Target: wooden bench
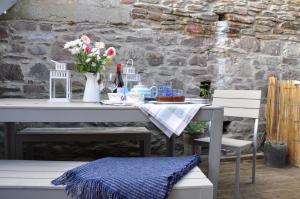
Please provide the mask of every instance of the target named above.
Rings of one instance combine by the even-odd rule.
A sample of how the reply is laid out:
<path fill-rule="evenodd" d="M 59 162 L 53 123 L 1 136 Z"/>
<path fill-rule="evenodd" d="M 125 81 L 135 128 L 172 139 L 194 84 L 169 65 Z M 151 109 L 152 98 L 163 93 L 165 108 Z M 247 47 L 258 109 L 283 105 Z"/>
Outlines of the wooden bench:
<path fill-rule="evenodd" d="M 82 128 L 27 128 L 17 133 L 16 145 L 17 155 L 18 160 L 23 158 L 23 146 L 25 142 L 89 142 L 112 141 L 125 141 L 123 140 L 139 141 L 142 155 L 146 156 L 150 155 L 151 151 L 151 132 L 144 127 L 86 127 Z"/>
<path fill-rule="evenodd" d="M 0 160 L 0 198 L 3 199 L 69 199 L 63 189 L 63 186 L 54 186 L 49 182 L 59 176 L 64 172 L 80 165 L 85 162 L 57 161 L 40 161 L 18 160 Z M 176 183 L 168 199 L 213 199 L 213 185 L 197 166 L 186 175 L 180 181 Z"/>

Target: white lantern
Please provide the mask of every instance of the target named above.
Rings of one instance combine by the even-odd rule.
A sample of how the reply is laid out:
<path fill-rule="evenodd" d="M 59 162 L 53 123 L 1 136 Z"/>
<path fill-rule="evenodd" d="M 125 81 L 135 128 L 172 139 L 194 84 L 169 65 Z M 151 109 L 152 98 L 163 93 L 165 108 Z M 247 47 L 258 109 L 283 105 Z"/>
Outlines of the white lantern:
<path fill-rule="evenodd" d="M 140 80 L 140 75 L 138 74 L 136 74 L 135 69 L 133 66 L 133 60 L 131 59 L 129 59 L 126 64 L 126 65 L 123 69 L 123 78 L 125 83 L 125 87 L 128 87 L 128 83 L 131 82 L 139 82 Z M 130 65 L 132 66 L 129 66 Z"/>
<path fill-rule="evenodd" d="M 55 63 L 55 70 L 51 70 L 50 73 L 49 92 L 49 101 L 52 102 L 70 102 L 71 100 L 71 71 L 67 70 L 66 69 L 66 63 L 60 63 L 53 60 L 50 60 Z M 57 80 L 65 82 L 65 95 L 61 96 L 58 97 L 56 91 L 56 86 Z"/>

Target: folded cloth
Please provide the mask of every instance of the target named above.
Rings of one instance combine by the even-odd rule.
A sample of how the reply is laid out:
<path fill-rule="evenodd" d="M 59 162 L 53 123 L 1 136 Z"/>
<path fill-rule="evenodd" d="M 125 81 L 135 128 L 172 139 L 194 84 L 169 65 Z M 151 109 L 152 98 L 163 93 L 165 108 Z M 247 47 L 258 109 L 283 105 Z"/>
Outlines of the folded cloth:
<path fill-rule="evenodd" d="M 81 199 L 164 199 L 168 198 L 173 186 L 186 174 L 193 168 L 200 163 L 200 157 L 196 155 L 192 156 L 172 157 L 151 157 L 129 158 L 103 158 L 80 166 L 66 172 L 60 177 L 51 182 L 55 185 L 66 185 L 65 189 L 68 195 L 74 198 Z"/>
<path fill-rule="evenodd" d="M 203 104 L 152 104 L 148 103 L 150 104 L 143 104 L 139 106 L 140 110 L 146 114 L 150 120 L 155 125 L 165 134 L 169 137 L 170 137 L 174 134 L 178 135 L 179 136 L 195 115 L 199 110 L 202 107 L 207 105 Z"/>

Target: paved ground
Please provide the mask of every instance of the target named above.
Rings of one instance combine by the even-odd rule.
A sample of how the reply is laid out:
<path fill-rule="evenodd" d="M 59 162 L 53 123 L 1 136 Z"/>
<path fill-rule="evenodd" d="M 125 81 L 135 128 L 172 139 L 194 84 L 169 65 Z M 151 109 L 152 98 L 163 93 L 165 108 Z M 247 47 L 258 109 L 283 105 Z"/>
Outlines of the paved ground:
<path fill-rule="evenodd" d="M 263 160 L 258 160 L 257 171 L 257 181 L 255 185 L 251 184 L 251 161 L 243 160 L 241 167 L 241 184 L 240 199 L 300 199 L 300 168 L 290 167 L 282 169 L 278 169 L 266 167 L 263 163 Z M 218 197 L 218 199 L 231 199 L 233 195 L 234 185 L 234 162 L 222 162 L 221 165 L 220 187 Z"/>

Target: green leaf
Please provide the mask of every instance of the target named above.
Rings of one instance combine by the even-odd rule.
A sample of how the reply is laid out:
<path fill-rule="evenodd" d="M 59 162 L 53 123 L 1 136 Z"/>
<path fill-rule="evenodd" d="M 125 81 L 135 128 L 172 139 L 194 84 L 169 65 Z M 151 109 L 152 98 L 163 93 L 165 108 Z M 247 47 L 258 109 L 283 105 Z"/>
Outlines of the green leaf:
<path fill-rule="evenodd" d="M 199 134 L 204 133 L 204 130 L 208 128 L 208 126 L 206 122 L 195 122 L 193 121 L 189 123 L 185 129 L 189 134 Z"/>

